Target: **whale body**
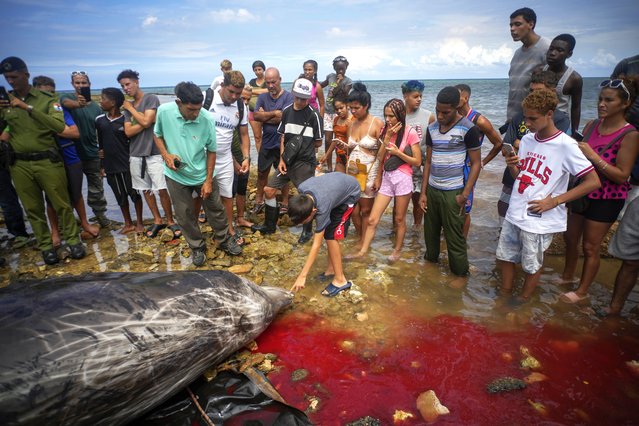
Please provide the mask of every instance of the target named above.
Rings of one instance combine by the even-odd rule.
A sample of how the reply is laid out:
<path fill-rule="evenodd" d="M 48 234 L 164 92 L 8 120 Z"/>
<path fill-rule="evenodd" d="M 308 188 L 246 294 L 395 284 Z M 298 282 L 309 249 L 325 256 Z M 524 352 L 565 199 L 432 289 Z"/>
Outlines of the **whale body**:
<path fill-rule="evenodd" d="M 12 284 L 0 290 L 0 414 L 3 424 L 117 425 L 132 420 L 165 400 L 189 384 L 207 368 L 220 362 L 257 337 L 271 322 L 280 310 L 291 303 L 292 293 L 278 288 L 257 286 L 249 280 L 224 271 L 180 271 L 161 273 L 110 273 L 63 277 L 34 282 Z"/>

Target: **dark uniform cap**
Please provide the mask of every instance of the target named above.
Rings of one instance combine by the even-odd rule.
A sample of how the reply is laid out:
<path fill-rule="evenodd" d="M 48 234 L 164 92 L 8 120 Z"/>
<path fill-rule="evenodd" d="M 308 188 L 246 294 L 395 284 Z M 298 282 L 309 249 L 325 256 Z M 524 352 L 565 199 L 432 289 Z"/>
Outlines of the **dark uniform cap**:
<path fill-rule="evenodd" d="M 11 57 L 4 58 L 0 64 L 0 72 L 2 73 L 18 71 L 26 71 L 27 67 L 26 63 L 20 58 L 11 56 Z"/>

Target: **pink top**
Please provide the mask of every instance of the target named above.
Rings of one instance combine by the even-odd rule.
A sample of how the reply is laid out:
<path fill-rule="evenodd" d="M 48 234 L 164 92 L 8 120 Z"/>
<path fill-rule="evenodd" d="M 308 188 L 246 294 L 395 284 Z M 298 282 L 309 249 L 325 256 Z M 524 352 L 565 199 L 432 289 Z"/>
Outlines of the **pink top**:
<path fill-rule="evenodd" d="M 320 108 L 319 109 L 319 104 L 317 100 L 317 83 L 316 81 L 313 85 L 312 89 L 311 96 L 309 99 L 309 104 L 312 106 L 319 112 Z"/>
<path fill-rule="evenodd" d="M 623 138 L 615 143 L 605 152 L 598 152 L 603 148 L 622 132 L 628 128 L 629 124 L 608 135 L 602 135 L 598 132 L 601 121 L 596 125 L 588 141 L 589 146 L 607 163 L 614 166 L 616 162 L 618 151 Z M 606 199 L 613 200 L 626 199 L 631 185 L 627 182 L 620 184 L 615 183 L 609 180 L 598 170 L 597 170 L 602 186 L 596 190 L 588 194 L 588 198 L 595 199 Z"/>
<path fill-rule="evenodd" d="M 398 149 L 402 152 L 408 146 L 419 144 L 420 140 L 416 130 L 414 128 L 407 125 L 406 130 L 404 133 L 402 141 Z M 411 166 L 405 162 L 397 169 L 410 176 L 412 176 L 413 171 Z M 393 135 L 389 143 L 395 143 L 397 135 Z M 391 154 L 386 153 L 384 161 L 389 160 Z"/>

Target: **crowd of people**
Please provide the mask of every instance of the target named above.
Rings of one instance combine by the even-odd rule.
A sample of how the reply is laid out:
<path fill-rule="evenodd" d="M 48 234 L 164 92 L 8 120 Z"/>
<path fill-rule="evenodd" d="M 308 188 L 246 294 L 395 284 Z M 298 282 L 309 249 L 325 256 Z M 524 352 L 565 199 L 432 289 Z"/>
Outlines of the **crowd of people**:
<path fill-rule="evenodd" d="M 610 246 L 610 253 L 623 260 L 607 312 L 618 315 L 639 274 L 639 200 L 627 203 L 639 178 L 638 92 L 639 56 L 625 59 L 599 87 L 598 119 L 586 123 L 579 133 L 583 79 L 567 62 L 577 43 L 573 36 L 564 33 L 549 41 L 535 32 L 537 18 L 533 10 L 524 7 L 510 14 L 510 29 L 513 40 L 522 44 L 515 52 L 510 65 L 506 123 L 498 131 L 488 118 L 470 107 L 471 87 L 467 84 L 444 87 L 438 93 L 433 113 L 421 107 L 424 84 L 414 79 L 401 84 L 402 99 L 393 97 L 384 106 L 382 119 L 370 114 L 371 96 L 365 85 L 346 76 L 349 61 L 341 55 L 332 60 L 333 72 L 320 81 L 317 61 L 306 61 L 290 92 L 282 88 L 280 71 L 257 60 L 252 65 L 255 77 L 249 81 L 226 59 L 220 63 L 221 73 L 205 91 L 189 81 L 175 85 L 175 100 L 162 105 L 156 95 L 143 92 L 137 72 L 126 68 L 115 79 L 121 86 L 102 89 L 99 103 L 92 99 L 89 75 L 82 70 L 70 73 L 74 92 L 56 96 L 54 80 L 45 76 L 34 77 L 30 85 L 27 63 L 13 55 L 2 60 L 0 69 L 13 91 L 0 94 L 2 207 L 8 230 L 19 244 L 29 242 L 21 211 L 23 207 L 45 264 L 52 265 L 67 256 L 78 260 L 87 254 L 82 240 L 97 238 L 100 228 L 111 227 L 102 181 L 105 176 L 124 218 L 120 233 L 136 232 L 154 239 L 165 228 L 188 243 L 194 266 L 206 265 L 206 240 L 199 225 L 206 220 L 212 227 L 217 247 L 231 255 L 240 255 L 245 242 L 240 227 L 265 235 L 276 233 L 278 220 L 284 214 L 303 228 L 298 244 L 313 240 L 308 258 L 292 289 L 301 290 L 324 241 L 328 248 L 327 270 L 320 277 L 331 281 L 322 293 L 330 297 L 353 286 L 344 273 L 339 241 L 345 237 L 352 217 L 358 240 L 352 257 L 366 256 L 383 213 L 393 201 L 394 246 L 389 261 L 400 260 L 410 202 L 414 225 L 423 226 L 427 262 L 439 262 L 442 232 L 452 273 L 461 277 L 469 274 L 467 243 L 475 187 L 483 167 L 501 153 L 505 159 L 503 186 L 497 209 L 502 223 L 496 254 L 502 273 L 502 293 L 512 296 L 517 262 L 525 273 L 523 290 L 511 299 L 513 305 L 528 302 L 539 280 L 544 254 L 555 233 L 564 233 L 567 249 L 563 281 L 574 284 L 579 248 L 583 246 L 584 264 L 576 289 L 562 294 L 562 301 L 575 304 L 585 299 L 599 267 L 599 246 L 625 205 L 626 211 Z M 250 159 L 249 124 L 258 154 L 255 202 L 250 216 L 265 215 L 261 224 L 251 222 L 245 212 Z M 87 184 L 86 204 L 92 209 L 97 225 L 89 222 L 81 189 L 85 175 Z M 153 223 L 145 228 L 143 220 L 143 200 L 153 215 Z M 482 159 L 481 148 L 485 136 L 493 146 Z M 299 194 L 288 198 L 291 182 Z M 129 201 L 134 205 L 135 221 L 130 213 Z"/>

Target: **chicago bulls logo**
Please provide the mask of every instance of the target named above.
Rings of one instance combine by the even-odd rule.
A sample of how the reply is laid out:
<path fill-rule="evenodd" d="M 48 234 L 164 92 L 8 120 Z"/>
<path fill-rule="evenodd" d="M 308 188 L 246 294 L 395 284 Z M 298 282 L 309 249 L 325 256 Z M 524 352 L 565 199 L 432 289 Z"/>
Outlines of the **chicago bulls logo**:
<path fill-rule="evenodd" d="M 523 194 L 526 189 L 530 186 L 534 186 L 534 184 L 531 177 L 527 175 L 523 175 L 516 178 L 520 180 L 518 188 L 518 193 Z"/>

